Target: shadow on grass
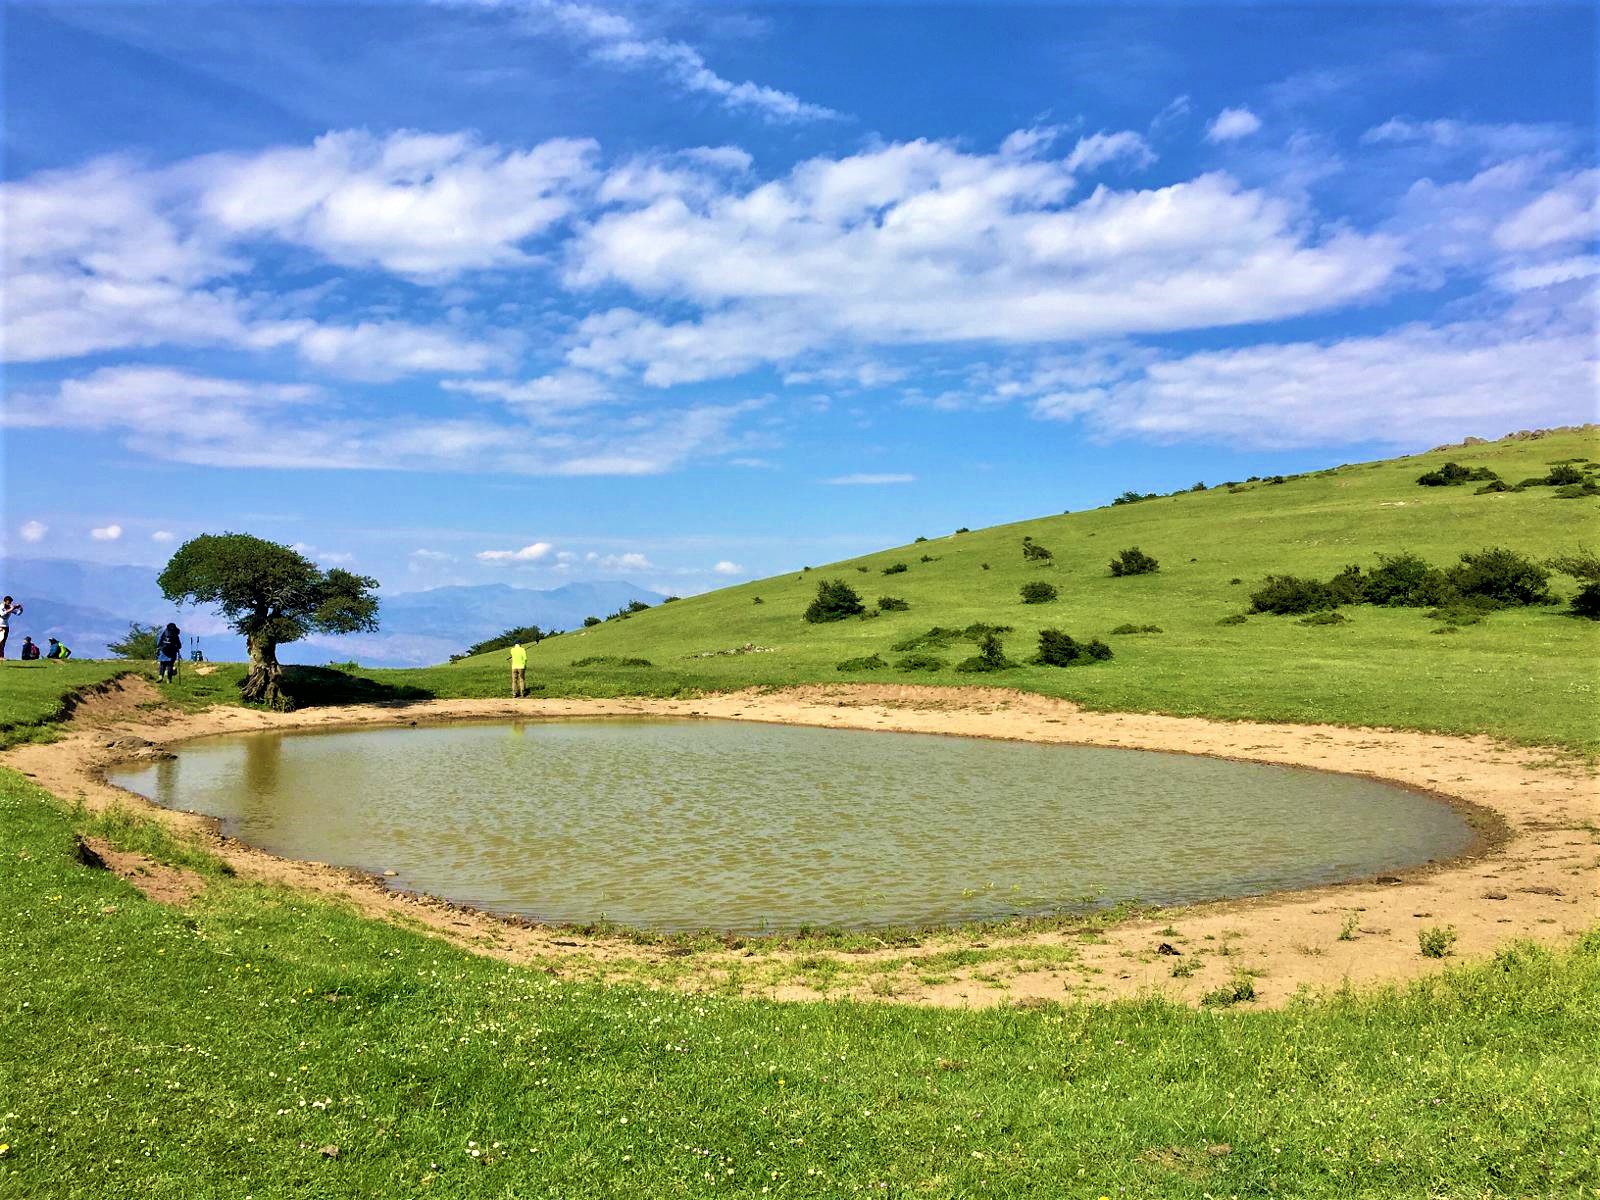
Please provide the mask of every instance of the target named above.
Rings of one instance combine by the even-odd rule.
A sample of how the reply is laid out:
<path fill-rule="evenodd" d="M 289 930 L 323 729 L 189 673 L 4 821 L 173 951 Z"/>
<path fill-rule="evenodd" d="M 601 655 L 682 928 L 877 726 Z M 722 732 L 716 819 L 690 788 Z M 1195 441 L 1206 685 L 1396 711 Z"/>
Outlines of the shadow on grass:
<path fill-rule="evenodd" d="M 396 684 L 325 667 L 286 664 L 283 668 L 281 687 L 293 708 L 302 708 L 356 704 L 380 704 L 399 705 L 436 698 L 436 693 L 429 689 L 408 684 Z"/>

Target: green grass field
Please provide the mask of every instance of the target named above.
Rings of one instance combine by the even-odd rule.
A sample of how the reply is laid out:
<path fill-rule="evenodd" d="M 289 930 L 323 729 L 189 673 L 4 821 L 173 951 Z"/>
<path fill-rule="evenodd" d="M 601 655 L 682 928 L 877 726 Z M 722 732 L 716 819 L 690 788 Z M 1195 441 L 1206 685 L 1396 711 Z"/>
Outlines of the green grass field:
<path fill-rule="evenodd" d="M 0 770 L 0 1198 L 789 1196 L 794 1197 L 1600 1197 L 1600 930 L 1562 952 L 1519 945 L 1405 989 L 1306 998 L 1277 1011 L 1184 1008 L 1162 1001 L 957 1011 L 833 1002 L 778 1004 L 722 995 L 585 984 L 475 956 L 325 902 L 237 880 L 203 851 L 134 816 L 89 816 Z M 1547 487 L 1499 497 L 1414 486 L 1416 474 L 1447 459 L 1492 466 L 1512 482 L 1600 449 L 1592 432 L 1489 445 L 1227 491 L 1215 490 L 953 536 L 683 601 L 539 645 L 529 675 L 551 695 L 612 694 L 856 679 L 1021 686 L 1103 708 L 1404 726 L 1497 736 L 1595 754 L 1598 626 L 1549 607 L 1504 612 L 1447 636 L 1419 610 L 1348 609 L 1349 623 L 1321 628 L 1265 616 L 1219 627 L 1264 573 L 1324 574 L 1404 548 L 1446 563 L 1462 551 L 1503 544 L 1538 558 L 1597 541 L 1595 501 L 1555 499 Z M 1092 667 L 845 676 L 833 666 L 931 626 L 1010 623 L 1007 650 L 1020 659 L 1046 625 L 1112 642 L 1117 657 Z M 497 655 L 421 671 L 295 672 L 302 703 L 504 694 L 505 666 Z M 0 738 L 47 737 L 74 690 L 103 682 L 128 664 L 79 662 L 56 668 L 0 667 Z M 165 907 L 72 857 L 75 830 L 200 871 L 207 890 L 191 907 Z M 912 611 L 813 627 L 799 617 L 824 576 L 909 601 Z M 168 698 L 187 706 L 234 702 L 235 667 L 188 674 Z M 1106 560 L 1134 543 L 1162 561 L 1154 576 L 1111 579 Z M 1056 583 L 1062 599 L 1037 609 L 1017 603 L 1017 587 L 1039 577 Z M 573 668 L 589 655 L 649 657 L 651 668 Z M 1023 564 L 1024 534 L 1055 552 L 1053 568 Z M 774 653 L 691 658 L 751 641 Z M 1162 634 L 1110 635 L 1122 622 L 1160 625 Z"/>

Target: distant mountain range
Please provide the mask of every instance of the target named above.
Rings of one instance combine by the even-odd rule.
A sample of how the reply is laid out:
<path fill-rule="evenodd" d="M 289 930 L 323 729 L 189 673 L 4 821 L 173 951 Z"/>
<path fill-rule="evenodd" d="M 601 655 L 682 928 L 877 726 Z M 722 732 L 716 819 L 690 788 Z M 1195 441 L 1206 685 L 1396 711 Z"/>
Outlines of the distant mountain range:
<path fill-rule="evenodd" d="M 315 663 L 353 659 L 370 666 L 415 666 L 443 661 L 474 643 L 516 626 L 537 624 L 545 628 L 573 629 L 588 615 L 605 616 L 635 599 L 654 605 L 664 598 L 661 594 L 625 581 L 576 582 L 546 591 L 501 584 L 444 587 L 419 592 L 381 592 L 379 633 L 308 639 L 282 647 L 280 657 L 284 662 Z M 104 565 L 73 560 L 0 558 L 0 586 L 25 606 L 23 615 L 13 619 L 8 655 L 15 656 L 25 634 L 44 646 L 48 637 L 59 637 L 80 657 L 107 657 L 106 643 L 124 636 L 130 622 L 160 625 L 175 620 L 187 637 L 198 637 L 207 657 L 216 661 L 244 659 L 245 643 L 212 611 L 176 608 L 161 595 L 154 568 Z"/>

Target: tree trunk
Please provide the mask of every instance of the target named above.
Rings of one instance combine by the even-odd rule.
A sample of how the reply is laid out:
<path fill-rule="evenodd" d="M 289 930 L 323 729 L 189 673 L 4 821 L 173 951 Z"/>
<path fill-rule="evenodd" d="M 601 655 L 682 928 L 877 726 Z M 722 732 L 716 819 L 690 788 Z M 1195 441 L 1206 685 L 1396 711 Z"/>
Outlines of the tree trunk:
<path fill-rule="evenodd" d="M 250 659 L 250 669 L 241 685 L 241 695 L 244 700 L 265 703 L 278 710 L 286 707 L 280 684 L 281 669 L 275 654 L 276 642 L 260 635 L 250 635 L 247 640 Z"/>

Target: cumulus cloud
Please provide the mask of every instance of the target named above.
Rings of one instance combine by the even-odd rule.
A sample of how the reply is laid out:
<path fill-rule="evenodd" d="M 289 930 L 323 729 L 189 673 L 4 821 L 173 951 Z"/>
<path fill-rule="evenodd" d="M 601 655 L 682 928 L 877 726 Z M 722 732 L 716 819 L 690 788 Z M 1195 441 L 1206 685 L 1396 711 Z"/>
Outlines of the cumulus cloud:
<path fill-rule="evenodd" d="M 36 520 L 29 520 L 19 527 L 19 535 L 24 542 L 32 544 L 42 541 L 48 533 L 48 525 Z"/>
<path fill-rule="evenodd" d="M 546 559 L 554 549 L 549 542 L 535 542 L 513 550 L 496 549 L 477 552 L 475 556 L 479 561 L 490 563 L 504 563 L 537 562 Z"/>
<path fill-rule="evenodd" d="M 657 568 L 648 558 L 645 554 L 638 552 L 627 552 L 619 554 L 600 554 L 596 552 L 591 552 L 585 555 L 585 561 L 603 570 L 642 571 L 651 571 Z"/>
<path fill-rule="evenodd" d="M 105 541 L 112 541 L 119 540 L 123 534 L 123 528 L 119 524 L 113 523 L 102 527 L 95 527 L 90 530 L 90 535 L 94 540 Z"/>
<path fill-rule="evenodd" d="M 734 576 L 744 573 L 745 568 L 741 565 L 727 560 L 717 561 L 712 568 L 713 573 L 724 576 Z"/>
<path fill-rule="evenodd" d="M 1248 107 L 1224 108 L 1208 125 L 1206 131 L 1206 139 L 1216 144 L 1236 140 L 1250 136 L 1259 131 L 1262 126 L 1261 120 Z"/>
<path fill-rule="evenodd" d="M 173 532 L 165 530 L 156 530 L 151 533 L 150 539 L 159 544 L 168 544 L 176 540 L 176 536 Z"/>
<path fill-rule="evenodd" d="M 914 482 L 917 478 L 914 474 L 900 473 L 856 473 L 832 477 L 821 481 L 831 486 L 866 486 L 908 484 Z"/>

